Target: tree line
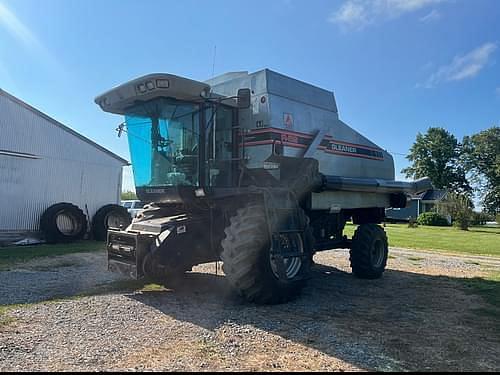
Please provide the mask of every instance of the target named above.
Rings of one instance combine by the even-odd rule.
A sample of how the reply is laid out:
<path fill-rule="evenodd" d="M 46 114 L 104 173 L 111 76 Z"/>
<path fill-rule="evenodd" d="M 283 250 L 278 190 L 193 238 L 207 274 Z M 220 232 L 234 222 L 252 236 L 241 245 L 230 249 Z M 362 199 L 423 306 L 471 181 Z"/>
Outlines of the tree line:
<path fill-rule="evenodd" d="M 500 126 L 495 126 L 472 135 L 463 137 L 461 142 L 452 134 L 442 127 L 430 127 L 425 134 L 418 133 L 415 141 L 406 158 L 410 161 L 411 165 L 401 171 L 409 178 L 429 177 L 436 189 L 445 189 L 453 195 L 463 200 L 467 200 L 469 205 L 472 205 L 472 198 L 477 197 L 480 201 L 484 211 L 491 214 L 498 214 L 500 210 Z"/>

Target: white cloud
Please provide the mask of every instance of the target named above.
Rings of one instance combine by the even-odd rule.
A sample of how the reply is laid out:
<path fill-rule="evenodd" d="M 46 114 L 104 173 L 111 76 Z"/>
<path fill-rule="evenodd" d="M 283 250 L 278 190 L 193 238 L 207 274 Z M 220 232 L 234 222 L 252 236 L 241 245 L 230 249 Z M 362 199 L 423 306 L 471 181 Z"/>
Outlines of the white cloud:
<path fill-rule="evenodd" d="M 0 26 L 3 26 L 11 35 L 15 37 L 19 40 L 25 45 L 29 47 L 33 47 L 40 48 L 41 44 L 29 29 L 17 18 L 15 14 L 8 9 L 4 4 L 0 3 Z"/>
<path fill-rule="evenodd" d="M 398 17 L 405 14 L 417 11 L 441 2 L 446 0 L 347 0 L 342 4 L 338 10 L 332 13 L 328 19 L 331 22 L 337 24 L 344 29 L 355 29 L 360 30 L 369 25 L 381 20 L 385 20 Z"/>
<path fill-rule="evenodd" d="M 459 56 L 455 56 L 450 64 L 440 67 L 436 72 L 431 75 L 423 85 L 417 85 L 420 87 L 431 88 L 442 82 L 459 81 L 475 77 L 489 62 L 492 55 L 497 48 L 497 43 L 486 43 L 481 46 L 464 55 Z"/>
<path fill-rule="evenodd" d="M 420 18 L 420 21 L 424 23 L 426 23 L 436 21 L 440 19 L 441 18 L 441 14 L 435 9 L 434 9 L 426 15 Z"/>
<path fill-rule="evenodd" d="M 342 27 L 358 29 L 362 29 L 371 22 L 369 15 L 367 12 L 365 5 L 357 1 L 349 1 L 344 3 L 338 11 L 334 13 L 330 16 L 329 21 L 335 23 L 340 24 Z"/>
<path fill-rule="evenodd" d="M 31 53 L 42 59 L 43 61 L 52 65 L 62 72 L 63 70 L 61 66 L 40 41 L 26 25 L 4 4 L 0 3 L 0 30 L 3 28 L 13 37 L 20 41 L 23 47 Z"/>

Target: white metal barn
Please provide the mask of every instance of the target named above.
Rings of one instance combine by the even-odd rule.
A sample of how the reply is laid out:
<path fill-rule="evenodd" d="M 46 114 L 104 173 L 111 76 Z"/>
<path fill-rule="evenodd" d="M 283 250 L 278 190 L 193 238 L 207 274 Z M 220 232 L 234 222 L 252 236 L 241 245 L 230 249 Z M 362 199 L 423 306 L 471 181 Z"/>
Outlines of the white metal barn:
<path fill-rule="evenodd" d="M 29 232 L 38 232 L 41 214 L 50 206 L 59 202 L 69 202 L 81 208 L 90 221 L 97 210 L 107 204 L 119 204 L 122 179 L 122 167 L 129 163 L 125 160 L 34 108 L 0 89 L 0 242 L 19 238 Z"/>

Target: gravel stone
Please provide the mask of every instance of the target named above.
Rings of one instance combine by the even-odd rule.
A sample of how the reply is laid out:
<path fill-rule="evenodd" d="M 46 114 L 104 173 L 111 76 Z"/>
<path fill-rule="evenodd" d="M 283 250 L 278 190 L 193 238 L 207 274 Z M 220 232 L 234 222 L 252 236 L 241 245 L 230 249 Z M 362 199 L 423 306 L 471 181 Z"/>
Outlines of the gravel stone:
<path fill-rule="evenodd" d="M 276 306 L 257 306 L 244 302 L 230 290 L 221 272 L 215 275 L 213 264 L 195 267 L 180 286 L 152 291 L 114 292 L 14 307 L 8 313 L 13 322 L 0 327 L 0 371 L 259 371 L 348 371 L 379 370 L 490 371 L 500 369 L 500 343 L 494 320 L 474 312 L 485 304 L 479 297 L 465 293 L 461 283 L 464 277 L 480 277 L 492 269 L 500 270 L 500 259 L 484 257 L 460 257 L 392 248 L 388 268 L 382 280 L 358 280 L 351 275 L 347 250 L 317 253 L 312 278 L 300 297 L 289 303 Z M 53 258 L 19 265 L 8 271 L 0 271 L 0 303 L 4 305 L 45 301 L 58 297 L 69 297 L 121 281 L 120 277 L 107 272 L 105 253 L 89 253 Z"/>

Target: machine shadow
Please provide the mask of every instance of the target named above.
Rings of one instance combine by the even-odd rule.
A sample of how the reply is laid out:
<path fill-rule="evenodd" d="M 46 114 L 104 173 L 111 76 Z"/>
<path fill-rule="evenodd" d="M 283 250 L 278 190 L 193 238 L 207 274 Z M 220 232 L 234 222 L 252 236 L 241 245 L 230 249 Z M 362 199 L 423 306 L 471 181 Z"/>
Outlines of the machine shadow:
<path fill-rule="evenodd" d="M 317 264 L 308 285 L 297 299 L 286 304 L 270 306 L 259 306 L 247 303 L 230 290 L 224 277 L 211 274 L 190 273 L 179 287 L 169 290 L 134 294 L 129 297 L 154 308 L 166 315 L 180 321 L 188 322 L 212 331 L 216 330 L 229 322 L 240 325 L 249 325 L 343 360 L 362 369 L 371 370 L 420 370 L 447 371 L 452 370 L 471 371 L 500 365 L 497 354 L 492 357 L 491 346 L 498 347 L 498 335 L 492 334 L 491 329 L 495 330 L 495 321 L 479 318 L 469 306 L 482 304 L 481 298 L 466 292 L 467 284 L 471 280 L 387 270 L 381 280 L 362 280 L 354 278 L 351 274 L 333 267 Z M 498 283 L 492 283 L 490 287 L 499 288 Z"/>

